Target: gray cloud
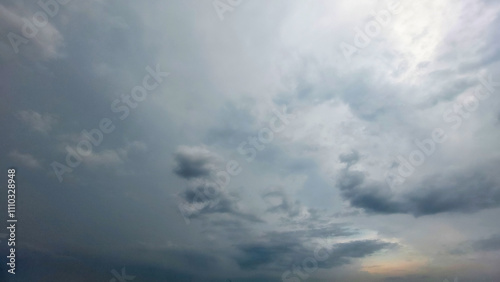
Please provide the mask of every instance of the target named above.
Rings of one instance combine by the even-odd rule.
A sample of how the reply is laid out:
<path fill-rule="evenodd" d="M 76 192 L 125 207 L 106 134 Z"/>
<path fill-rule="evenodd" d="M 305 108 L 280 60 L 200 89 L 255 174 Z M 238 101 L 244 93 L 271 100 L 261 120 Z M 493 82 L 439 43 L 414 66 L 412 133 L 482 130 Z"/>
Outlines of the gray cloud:
<path fill-rule="evenodd" d="M 359 152 L 355 150 L 354 150 L 349 153 L 341 154 L 339 157 L 340 162 L 345 163 L 349 167 L 354 164 L 358 162 L 360 158 Z"/>
<path fill-rule="evenodd" d="M 176 162 L 176 166 L 173 171 L 179 176 L 184 178 L 189 179 L 200 177 L 208 177 L 215 167 L 216 155 L 211 152 L 205 148 L 201 147 L 194 147 L 180 146 L 174 156 Z"/>
<path fill-rule="evenodd" d="M 261 267 L 271 268 L 290 267 L 293 263 L 298 263 L 307 257 L 312 255 L 314 250 L 307 247 L 297 240 L 279 240 L 273 241 L 272 240 L 262 243 L 257 243 L 245 244 L 238 246 L 243 255 L 236 258 L 239 266 L 244 269 L 255 269 Z M 331 268 L 349 264 L 355 259 L 363 258 L 385 249 L 397 248 L 397 244 L 389 243 L 376 240 L 359 240 L 345 243 L 341 243 L 335 244 L 328 249 L 329 256 L 327 260 L 319 263 L 317 267 L 324 268 Z"/>
<path fill-rule="evenodd" d="M 262 195 L 262 199 L 269 200 L 275 199 L 279 202 L 275 204 L 270 203 L 271 207 L 268 208 L 267 211 L 273 213 L 285 213 L 289 217 L 294 217 L 298 216 L 301 212 L 303 207 L 298 200 L 292 201 L 289 196 L 287 196 L 285 192 L 281 190 L 277 190 L 273 191 L 269 191 Z"/>
<path fill-rule="evenodd" d="M 218 187 L 216 183 L 206 182 L 206 183 L 198 185 L 192 188 L 189 188 L 179 194 L 180 201 L 180 208 L 184 215 L 189 218 L 198 218 L 203 216 L 207 216 L 211 214 L 227 214 L 234 217 L 254 222 L 264 222 L 256 216 L 241 212 L 237 204 L 240 199 L 235 195 L 230 195 Z"/>
<path fill-rule="evenodd" d="M 401 193 L 395 193 L 386 184 L 368 180 L 364 173 L 346 168 L 339 175 L 337 184 L 341 191 L 343 197 L 355 207 L 362 208 L 368 212 L 385 214 L 398 213 L 406 213 L 418 216 L 429 215 L 447 212 L 457 212 L 468 213 L 500 206 L 500 186 L 484 171 L 466 171 L 458 173 L 431 176 L 415 185 L 414 189 Z"/>
<path fill-rule="evenodd" d="M 173 171 L 179 176 L 189 180 L 186 190 L 178 194 L 180 202 L 179 207 L 184 216 L 188 218 L 200 218 L 212 214 L 225 214 L 249 221 L 254 222 L 264 222 L 255 215 L 241 212 L 238 206 L 240 199 L 236 193 L 229 194 L 220 184 L 215 181 L 211 172 L 214 172 L 217 165 L 220 161 L 220 157 L 216 154 L 204 147 L 194 147 L 180 146 L 175 153 L 176 166 Z"/>
<path fill-rule="evenodd" d="M 449 250 L 449 253 L 453 255 L 460 256 L 480 252 L 498 252 L 500 249 L 500 234 L 494 234 L 482 239 L 470 240 L 461 242 L 455 247 Z"/>
<path fill-rule="evenodd" d="M 23 166 L 30 168 L 39 168 L 40 166 L 40 162 L 33 156 L 29 154 L 21 153 L 17 151 L 14 151 L 10 153 L 10 157 L 17 163 Z"/>
<path fill-rule="evenodd" d="M 57 120 L 55 116 L 46 113 L 42 114 L 34 111 L 20 111 L 18 114 L 18 118 L 26 124 L 33 130 L 43 133 L 48 133 L 53 127 Z"/>
<path fill-rule="evenodd" d="M 472 243 L 473 248 L 477 251 L 496 251 L 500 250 L 500 234 L 495 234 L 497 235 L 494 235 L 489 238 L 475 241 L 476 242 Z"/>
<path fill-rule="evenodd" d="M 334 270 L 316 272 L 310 281 L 377 281 L 389 277 L 411 281 L 434 280 L 452 275 L 446 271 L 457 269 L 468 280 L 498 281 L 498 241 L 499 227 L 493 224 L 500 214 L 498 128 L 499 90 L 465 117 L 459 130 L 452 130 L 442 116 L 447 109 L 455 109 L 478 84 L 477 73 L 491 73 L 494 81 L 499 81 L 499 1 L 466 0 L 455 5 L 433 1 L 415 1 L 391 22 L 347 63 L 338 47 L 341 41 L 352 43 L 357 27 L 363 28 L 381 8 L 386 9 L 384 1 L 313 1 L 278 0 L 262 4 L 246 1 L 229 12 L 221 23 L 211 2 L 181 1 L 70 1 L 29 43 L 21 45 L 16 56 L 7 37 L 8 32 L 22 33 L 23 18 L 29 19 L 41 9 L 36 2 L 5 0 L 0 6 L 0 89 L 4 97 L 0 106 L 0 156 L 19 171 L 18 211 L 24 225 L 19 235 L 19 265 L 33 265 L 15 275 L 21 281 L 110 281 L 110 270 L 125 267 L 139 281 L 278 281 L 282 273 L 312 255 L 317 242 L 343 242 L 326 246 L 332 255 L 319 267 Z M 397 154 L 412 151 L 414 139 L 423 140 L 436 126 L 445 129 L 450 138 L 399 188 L 391 189 L 381 179 Z M 117 128 L 60 184 L 48 164 L 66 159 L 65 145 L 76 147 L 80 131 L 96 129 L 101 118 L 109 117 Z M 279 134 L 249 161 L 237 151 L 237 146 L 269 123 L 273 110 L 284 106 L 300 114 Z M 146 65 L 158 65 L 172 75 L 122 120 L 109 106 L 117 99 L 125 99 L 136 85 L 142 85 Z M 225 169 L 226 160 L 237 160 L 243 169 L 224 191 L 210 174 Z M 408 261 L 410 275 L 391 273 L 393 261 Z M 464 240 L 463 256 L 450 254 L 447 245 L 452 240 Z M 367 260 L 362 258 L 387 250 L 389 254 Z M 403 243 L 405 248 L 398 249 L 388 240 Z M 377 267 L 384 273 L 372 274 L 369 269 Z M 283 187 L 279 190 L 261 190 L 265 187 Z M 7 201 L 1 201 L 0 209 L 6 210 Z M 435 262 L 421 267 L 418 261 Z M 325 176 L 335 174 L 334 184 Z M 186 226 L 183 216 L 193 221 Z M 416 18 L 407 18 L 410 10 Z"/>
<path fill-rule="evenodd" d="M 397 244 L 379 241 L 377 240 L 362 240 L 358 241 L 351 241 L 353 242 L 335 244 L 330 252 L 330 256 L 328 260 L 325 261 L 325 268 L 329 268 L 342 265 L 351 263 L 352 259 L 361 258 L 371 255 L 379 251 L 386 249 L 391 249 L 397 247 Z"/>
<path fill-rule="evenodd" d="M 294 242 L 288 242 L 284 243 L 269 244 L 265 243 L 254 243 L 241 245 L 237 247 L 243 254 L 239 257 L 235 258 L 239 266 L 243 269 L 248 269 L 253 270 L 259 267 L 267 266 L 271 265 L 272 268 L 277 269 L 286 267 L 293 257 L 298 257 L 298 254 L 304 254 L 306 250 L 300 245 Z"/>

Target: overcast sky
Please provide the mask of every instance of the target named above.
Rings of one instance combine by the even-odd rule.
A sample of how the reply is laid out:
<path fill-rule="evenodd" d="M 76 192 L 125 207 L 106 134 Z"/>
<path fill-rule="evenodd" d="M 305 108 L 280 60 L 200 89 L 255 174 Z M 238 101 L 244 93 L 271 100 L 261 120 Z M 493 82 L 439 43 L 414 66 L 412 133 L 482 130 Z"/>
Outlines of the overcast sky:
<path fill-rule="evenodd" d="M 17 274 L 6 273 L 7 242 L 1 238 L 0 280 L 19 281 L 432 281 L 500 281 L 500 129 L 500 2 L 490 0 L 358 1 L 251 1 L 247 0 L 169 1 L 31 1 L 2 0 L 0 4 L 0 117 L 2 170 L 13 167 L 17 169 Z M 2 192 L 0 208 L 6 219 L 7 194 Z"/>

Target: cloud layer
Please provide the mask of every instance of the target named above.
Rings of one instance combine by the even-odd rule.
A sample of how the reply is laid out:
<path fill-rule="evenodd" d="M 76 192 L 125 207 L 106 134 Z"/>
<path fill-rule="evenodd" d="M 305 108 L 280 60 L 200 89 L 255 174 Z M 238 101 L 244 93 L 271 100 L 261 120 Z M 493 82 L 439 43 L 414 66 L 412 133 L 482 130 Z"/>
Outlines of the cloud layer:
<path fill-rule="evenodd" d="M 110 281 L 123 271 L 141 281 L 442 281 L 456 276 L 462 281 L 500 281 L 499 262 L 500 168 L 500 82 L 499 3 L 485 0 L 395 1 L 274 1 L 267 3 L 219 0 L 205 2 L 183 1 L 128 2 L 108 1 L 40 1 L 55 4 L 49 8 L 36 3 L 8 0 L 0 3 L 0 87 L 3 94 L 0 106 L 0 150 L 5 170 L 15 167 L 19 184 L 17 210 L 22 227 L 18 234 L 19 279 L 25 281 Z M 147 66 L 162 70 L 162 83 L 152 87 L 156 72 Z M 65 164 L 63 175 L 54 170 L 53 162 Z M 39 31 L 31 36 L 25 32 L 32 23 Z M 103 134 L 102 120 L 115 129 Z M 1 198 L 0 209 L 7 210 L 6 198 Z M 8 251 L 3 243 L 0 252 Z"/>

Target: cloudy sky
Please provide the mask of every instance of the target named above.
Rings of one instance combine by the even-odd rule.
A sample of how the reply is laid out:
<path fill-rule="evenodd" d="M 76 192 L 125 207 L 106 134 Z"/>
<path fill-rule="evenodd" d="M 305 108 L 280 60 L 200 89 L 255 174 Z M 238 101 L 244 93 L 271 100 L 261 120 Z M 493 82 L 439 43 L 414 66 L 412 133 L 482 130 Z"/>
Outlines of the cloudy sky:
<path fill-rule="evenodd" d="M 133 1 L 1 0 L 0 5 L 0 129 L 0 154 L 5 181 L 8 168 L 15 168 L 17 185 L 16 275 L 7 274 L 7 230 L 0 234 L 0 280 L 14 281 L 366 281 L 500 281 L 500 146 L 500 2 L 491 0 L 359 1 L 253 1 L 243 0 Z M 3 218 L 7 217 L 7 193 L 1 193 L 0 202 Z"/>

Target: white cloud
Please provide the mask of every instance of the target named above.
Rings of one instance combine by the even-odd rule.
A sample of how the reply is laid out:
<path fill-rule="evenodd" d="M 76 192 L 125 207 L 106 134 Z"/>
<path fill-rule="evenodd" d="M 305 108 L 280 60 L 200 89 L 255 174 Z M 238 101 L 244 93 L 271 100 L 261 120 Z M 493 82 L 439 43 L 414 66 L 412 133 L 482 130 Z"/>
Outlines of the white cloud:
<path fill-rule="evenodd" d="M 33 60 L 48 60 L 62 57 L 61 49 L 64 45 L 64 38 L 57 28 L 50 22 L 52 18 L 48 16 L 48 23 L 44 26 L 36 27 L 33 23 L 33 17 L 36 12 L 43 11 L 40 6 L 34 6 L 38 9 L 32 12 L 26 7 L 21 7 L 18 4 L 16 10 L 10 9 L 3 5 L 0 5 L 0 32 L 10 37 L 5 39 L 10 48 L 5 48 L 5 46 L 0 49 L 0 56 L 6 58 L 11 58 L 20 54 Z M 33 35 L 29 35 L 24 32 L 30 24 L 34 27 Z M 16 39 L 11 39 L 14 35 Z"/>
<path fill-rule="evenodd" d="M 20 111 L 18 114 L 18 118 L 28 125 L 34 130 L 38 131 L 42 133 L 49 133 L 52 129 L 53 125 L 55 124 L 57 120 L 55 116 L 50 114 L 41 114 L 37 112 L 29 110 L 31 111 Z"/>
<path fill-rule="evenodd" d="M 85 156 L 84 158 L 84 162 L 87 166 L 94 167 L 107 166 L 107 167 L 120 165 L 124 162 L 120 153 L 116 150 L 102 150 L 104 151 L 97 152 L 93 152 L 89 156 Z"/>
<path fill-rule="evenodd" d="M 16 150 L 16 151 L 11 152 L 9 155 L 15 162 L 21 165 L 25 166 L 29 168 L 38 168 L 40 167 L 40 163 L 36 158 L 31 155 L 27 153 L 25 154 L 21 153 Z"/>

